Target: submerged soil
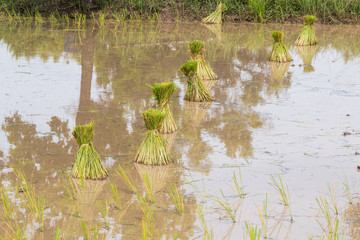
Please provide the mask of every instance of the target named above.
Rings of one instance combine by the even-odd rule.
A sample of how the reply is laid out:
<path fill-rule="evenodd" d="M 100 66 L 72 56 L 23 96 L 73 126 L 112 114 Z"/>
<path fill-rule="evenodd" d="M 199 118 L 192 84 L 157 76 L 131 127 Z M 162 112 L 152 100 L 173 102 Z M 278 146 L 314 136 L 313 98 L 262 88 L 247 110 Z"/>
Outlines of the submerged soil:
<path fill-rule="evenodd" d="M 346 239 L 360 239 L 359 212 L 360 207 L 357 165 L 359 165 L 360 137 L 358 104 L 360 100 L 360 62 L 359 27 L 315 25 L 319 45 L 311 47 L 297 47 L 293 44 L 302 27 L 294 25 L 280 25 L 228 24 L 221 26 L 214 25 L 134 22 L 122 24 L 117 30 L 112 26 L 101 29 L 91 27 L 82 29 L 45 26 L 0 25 L 0 64 L 2 71 L 0 94 L 0 175 L 2 184 L 8 193 L 19 225 L 30 239 L 50 239 L 58 226 L 64 239 L 78 239 L 84 235 L 80 222 L 84 221 L 92 232 L 96 226 L 106 239 L 141 239 L 143 214 L 135 196 L 117 175 L 118 165 L 122 166 L 140 192 L 145 193 L 145 187 L 141 179 L 144 173 L 148 173 L 155 196 L 153 207 L 155 220 L 154 239 L 172 239 L 177 235 L 182 239 L 203 239 L 204 231 L 197 210 L 197 203 L 202 206 L 209 231 L 213 229 L 214 239 L 241 239 L 245 232 L 244 223 L 261 226 L 258 208 L 262 209 L 263 200 L 268 197 L 268 236 L 272 239 L 307 239 L 310 235 L 317 239 L 324 234 L 317 220 L 326 227 L 325 220 L 315 199 L 321 197 L 331 199 L 328 187 L 335 189 L 339 215 L 331 214 L 332 222 L 337 217 L 340 222 L 340 230 Z M 133 159 L 145 133 L 141 113 L 153 105 L 151 89 L 145 84 L 173 80 L 179 88 L 173 96 L 171 105 L 179 130 L 174 134 L 166 135 L 174 162 L 168 166 L 154 167 L 134 163 Z M 75 182 L 75 196 L 80 212 L 80 218 L 74 214 L 73 206 L 66 198 L 60 172 L 70 170 L 75 158 L 76 144 L 72 139 L 71 132 L 75 125 L 88 123 L 94 121 L 95 131 L 94 143 L 111 175 L 107 181 Z M 194 39 L 206 42 L 206 58 L 220 80 L 208 82 L 216 101 L 205 103 L 184 102 L 186 79 L 177 69 L 189 58 L 187 44 Z M 30 183 L 34 185 L 38 196 L 46 199 L 44 232 L 38 232 L 39 222 L 27 207 L 24 193 L 13 188 L 21 184 L 12 172 L 12 167 L 22 168 Z M 291 63 L 276 64 L 267 60 L 272 44 L 271 33 L 274 29 L 285 32 L 285 42 L 293 59 Z M 278 173 L 289 190 L 294 221 L 290 221 L 288 209 L 277 200 L 280 196 L 269 183 Z M 167 190 L 175 183 L 185 203 L 185 215 L 179 216 Z M 241 171 L 245 197 L 237 197 L 232 174 L 239 175 Z M 216 200 L 217 198 L 236 209 L 236 224 L 232 221 Z M 106 227 L 97 202 L 109 203 L 109 231 Z M 350 205 L 343 191 L 344 175 L 348 180 L 355 201 Z M 115 207 L 110 183 L 117 186 L 122 204 L 122 211 Z M 7 238 L 8 226 L 3 216 L 0 222 L 0 236 Z"/>

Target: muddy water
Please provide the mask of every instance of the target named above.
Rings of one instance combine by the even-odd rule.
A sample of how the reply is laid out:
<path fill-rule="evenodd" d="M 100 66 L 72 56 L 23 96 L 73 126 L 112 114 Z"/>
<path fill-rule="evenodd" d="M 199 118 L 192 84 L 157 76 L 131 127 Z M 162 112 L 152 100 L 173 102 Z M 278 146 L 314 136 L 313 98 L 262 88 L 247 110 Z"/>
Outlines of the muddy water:
<path fill-rule="evenodd" d="M 357 165 L 360 157 L 354 154 L 360 151 L 359 125 L 360 77 L 360 27 L 316 25 L 316 33 L 320 43 L 317 47 L 297 48 L 293 44 L 302 26 L 288 25 L 226 25 L 221 27 L 192 24 L 151 24 L 127 23 L 116 29 L 112 25 L 105 29 L 90 28 L 79 30 L 59 27 L 0 24 L 0 64 L 1 68 L 0 109 L 0 175 L 3 186 L 9 194 L 17 222 L 28 237 L 34 239 L 50 239 L 58 226 L 64 239 L 79 239 L 85 235 L 79 223 L 84 221 L 92 233 L 96 223 L 100 235 L 104 234 L 106 239 L 141 239 L 143 214 L 137 200 L 116 173 L 119 163 L 132 179 L 135 186 L 145 193 L 141 177 L 145 172 L 149 174 L 154 191 L 155 239 L 171 239 L 178 234 L 180 239 L 203 239 L 204 233 L 195 205 L 202 205 L 209 230 L 213 229 L 214 239 L 244 239 L 244 222 L 261 227 L 258 210 L 268 194 L 268 236 L 272 239 L 305 239 L 312 235 L 316 240 L 324 234 L 316 219 L 326 226 L 316 200 L 320 195 L 330 200 L 328 186 L 336 190 L 341 232 L 349 239 L 360 239 L 359 194 Z M 132 161 L 145 133 L 141 112 L 152 106 L 151 90 L 145 85 L 172 79 L 179 87 L 172 100 L 174 116 L 180 131 L 166 137 L 171 145 L 171 153 L 174 163 L 164 167 L 136 166 Z M 95 124 L 95 145 L 110 173 L 109 180 L 97 182 L 87 181 L 83 189 L 80 183 L 75 182 L 76 201 L 80 210 L 80 217 L 75 216 L 72 206 L 66 198 L 60 171 L 71 170 L 77 145 L 70 136 L 75 124 L 84 124 L 91 121 Z M 178 69 L 188 59 L 187 42 L 198 39 L 206 42 L 206 57 L 219 77 L 218 81 L 208 82 L 217 101 L 209 103 L 192 103 L 184 101 L 186 80 Z M 28 210 L 24 194 L 13 189 L 21 183 L 12 172 L 11 166 L 23 169 L 30 183 L 34 185 L 38 196 L 46 199 L 44 233 L 38 231 L 39 223 L 35 215 Z M 282 30 L 293 61 L 288 64 L 274 64 L 267 61 L 271 46 L 271 30 Z M 278 201 L 279 195 L 270 184 L 270 177 L 279 173 L 289 189 L 294 222 L 290 221 L 288 210 Z M 185 203 L 185 214 L 179 217 L 167 191 L 173 182 L 178 186 Z M 236 196 L 232 179 L 234 172 L 238 175 L 240 170 L 246 196 L 242 199 Z M 110 229 L 106 229 L 97 202 L 108 200 Z M 235 224 L 214 198 L 227 202 L 237 211 Z M 119 210 L 114 207 L 110 183 L 118 186 L 123 209 Z M 350 205 L 342 189 L 345 173 L 354 197 L 354 203 Z M 2 216 L 0 235 L 8 239 L 9 227 Z"/>

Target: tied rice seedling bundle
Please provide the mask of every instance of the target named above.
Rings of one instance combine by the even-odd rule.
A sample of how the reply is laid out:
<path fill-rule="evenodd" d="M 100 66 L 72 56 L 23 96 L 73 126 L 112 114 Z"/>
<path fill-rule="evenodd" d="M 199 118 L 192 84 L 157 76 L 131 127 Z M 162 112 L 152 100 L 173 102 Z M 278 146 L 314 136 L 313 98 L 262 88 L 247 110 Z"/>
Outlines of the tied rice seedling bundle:
<path fill-rule="evenodd" d="M 284 45 L 282 41 L 283 39 L 283 33 L 280 31 L 273 31 L 272 34 L 273 40 L 274 38 L 274 43 L 269 59 L 270 61 L 281 62 L 288 62 L 292 60 L 291 56 L 290 55 L 287 50 L 286 46 Z"/>
<path fill-rule="evenodd" d="M 213 24 L 221 24 L 222 22 L 222 13 L 226 11 L 227 9 L 226 5 L 221 2 L 220 2 L 217 7 L 215 11 L 213 12 L 208 16 L 202 19 L 203 24 L 204 23 Z"/>
<path fill-rule="evenodd" d="M 315 16 L 308 15 L 304 17 L 305 26 L 304 27 L 302 30 L 301 34 L 300 34 L 295 42 L 295 45 L 302 46 L 312 45 L 316 45 L 318 42 L 315 35 L 315 30 L 313 25 L 317 19 Z"/>
<path fill-rule="evenodd" d="M 165 117 L 159 129 L 160 134 L 161 133 L 172 133 L 176 131 L 177 130 L 177 126 L 173 118 L 169 105 L 169 99 L 176 89 L 176 85 L 172 82 L 163 82 L 159 83 L 154 83 L 154 86 L 150 86 L 153 92 L 155 100 L 156 100 L 158 105 L 158 109 L 163 113 L 165 114 Z"/>
<path fill-rule="evenodd" d="M 76 126 L 72 134 L 79 146 L 76 155 L 76 160 L 72 170 L 72 176 L 77 178 L 99 180 L 104 179 L 108 176 L 108 172 L 102 164 L 100 156 L 94 147 L 92 142 L 94 134 L 92 121 L 90 124 L 80 126 Z"/>
<path fill-rule="evenodd" d="M 205 86 L 203 81 L 199 76 L 197 72 L 198 61 L 194 60 L 189 60 L 188 62 L 183 65 L 180 69 L 184 74 L 187 78 L 187 91 L 185 96 L 184 99 L 190 101 L 194 101 L 198 102 L 209 101 L 214 100 L 210 92 Z"/>
<path fill-rule="evenodd" d="M 218 76 L 213 72 L 208 63 L 205 59 L 203 55 L 203 53 L 205 49 L 204 44 L 205 46 L 204 42 L 200 41 L 194 41 L 188 45 L 188 47 L 190 51 L 193 56 L 192 59 L 198 61 L 197 72 L 200 77 L 204 80 L 213 80 L 218 78 Z"/>
<path fill-rule="evenodd" d="M 167 147 L 167 143 L 160 134 L 159 130 L 163 122 L 165 117 L 165 113 L 164 113 L 158 109 L 149 109 L 143 113 L 143 117 L 145 126 L 148 131 L 135 157 L 134 162 L 141 163 L 151 165 L 164 165 L 169 163 L 170 159 Z"/>

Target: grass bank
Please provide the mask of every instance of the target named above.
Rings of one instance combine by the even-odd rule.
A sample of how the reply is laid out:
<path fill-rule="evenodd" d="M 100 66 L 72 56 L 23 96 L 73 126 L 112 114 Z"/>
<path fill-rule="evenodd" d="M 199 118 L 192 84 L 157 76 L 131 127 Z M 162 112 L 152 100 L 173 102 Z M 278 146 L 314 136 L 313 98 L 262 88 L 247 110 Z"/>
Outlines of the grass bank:
<path fill-rule="evenodd" d="M 107 18 L 113 18 L 120 17 L 123 19 L 145 19 L 157 17 L 167 21 L 185 20 L 190 21 L 199 20 L 206 16 L 216 8 L 217 0 L 2 0 L 0 3 L 0 10 L 3 15 L 9 15 L 34 16 L 37 14 L 43 16 L 52 16 L 67 14 L 72 17 L 77 13 L 86 14 L 88 17 L 93 16 L 98 17 L 100 13 Z M 309 14 L 316 15 L 322 23 L 335 23 L 356 24 L 360 23 L 360 0 L 223 0 L 228 9 L 225 14 L 224 20 L 229 21 L 266 22 L 303 22 L 302 16 Z"/>

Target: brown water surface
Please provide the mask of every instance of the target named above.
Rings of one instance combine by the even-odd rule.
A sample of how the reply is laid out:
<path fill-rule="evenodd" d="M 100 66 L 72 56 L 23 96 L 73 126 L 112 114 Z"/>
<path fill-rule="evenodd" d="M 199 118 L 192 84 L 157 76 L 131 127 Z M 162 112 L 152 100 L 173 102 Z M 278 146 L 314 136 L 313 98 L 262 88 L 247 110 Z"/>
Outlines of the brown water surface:
<path fill-rule="evenodd" d="M 0 126 L 0 175 L 2 184 L 8 193 L 18 224 L 30 239 L 51 239 L 58 226 L 64 239 L 78 239 L 85 235 L 79 223 L 84 220 L 90 230 L 97 224 L 100 234 L 105 234 L 105 239 L 141 239 L 143 214 L 136 198 L 116 173 L 120 163 L 140 191 L 146 193 L 141 177 L 144 173 L 148 174 L 154 191 L 155 239 L 171 239 L 178 234 L 179 239 L 203 239 L 204 233 L 195 205 L 202 204 L 209 229 L 213 229 L 214 239 L 244 239 L 244 220 L 253 225 L 261 225 L 258 211 L 268 192 L 269 239 L 307 239 L 310 235 L 317 239 L 324 234 L 316 219 L 325 224 L 316 200 L 321 195 L 329 199 L 328 183 L 333 190 L 336 185 L 336 198 L 339 209 L 340 231 L 349 239 L 360 239 L 360 232 L 358 171 L 360 142 L 360 58 L 360 27 L 315 25 L 319 45 L 314 47 L 294 47 L 294 42 L 302 27 L 295 25 L 279 25 L 229 24 L 222 26 L 204 26 L 199 24 L 153 23 L 124 23 L 117 29 L 111 26 L 105 29 L 89 28 L 79 30 L 40 26 L 0 24 Z M 180 130 L 168 137 L 174 162 L 168 166 L 156 167 L 133 164 L 133 158 L 145 134 L 141 112 L 153 105 L 151 89 L 145 84 L 173 80 L 179 88 L 172 98 L 172 109 Z M 110 173 L 108 181 L 87 181 L 84 189 L 79 182 L 75 182 L 76 199 L 80 209 L 80 217 L 75 216 L 72 206 L 66 198 L 59 170 L 71 170 L 77 145 L 72 139 L 71 132 L 76 124 L 84 124 L 91 121 L 95 124 L 94 143 Z M 208 82 L 216 101 L 208 103 L 196 103 L 183 101 L 187 82 L 178 69 L 189 58 L 187 43 L 194 40 L 201 40 L 206 42 L 206 57 L 220 80 Z M 13 189 L 21 183 L 12 172 L 12 166 L 22 168 L 39 197 L 45 198 L 45 231 L 39 233 L 37 217 L 28 210 L 24 194 Z M 285 42 L 293 58 L 293 62 L 280 64 L 267 61 L 272 42 L 270 32 L 281 29 L 285 34 Z M 279 173 L 289 189 L 294 222 L 290 221 L 287 211 L 278 199 L 279 195 L 270 184 L 270 176 Z M 185 215 L 179 216 L 167 190 L 175 182 L 185 202 Z M 246 195 L 243 200 L 235 195 L 232 176 L 240 170 Z M 237 209 L 235 224 L 213 198 L 219 198 Z M 97 203 L 100 199 L 104 203 L 108 200 L 110 229 L 106 229 Z M 110 183 L 118 186 L 123 208 L 121 211 L 114 207 Z M 11 233 L 1 204 L 0 235 L 7 239 Z M 345 173 L 354 196 L 354 203 L 350 206 L 342 190 Z"/>

